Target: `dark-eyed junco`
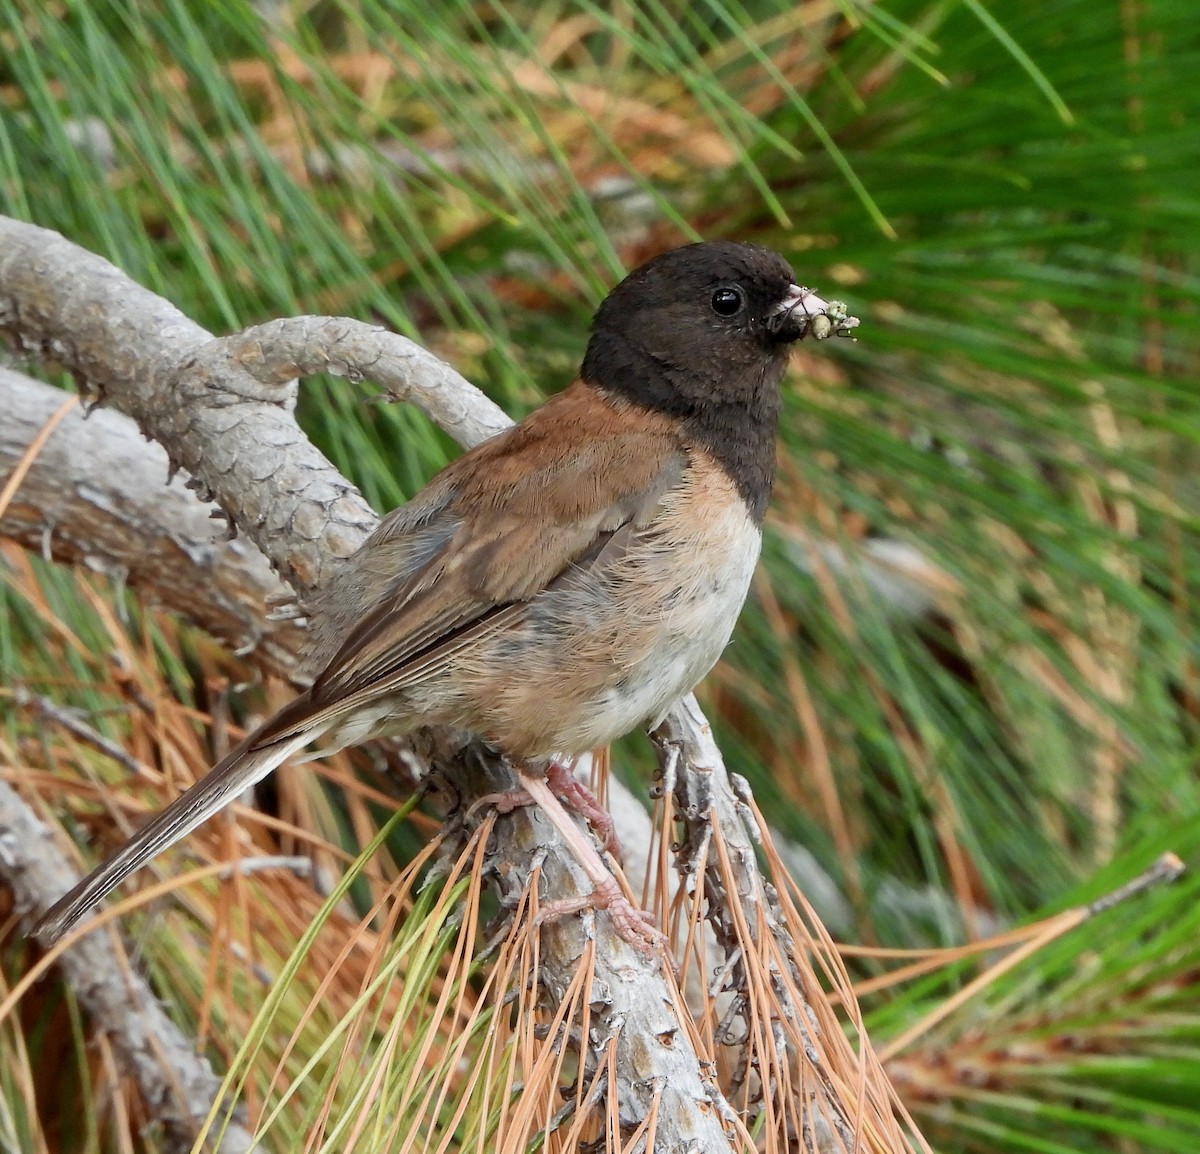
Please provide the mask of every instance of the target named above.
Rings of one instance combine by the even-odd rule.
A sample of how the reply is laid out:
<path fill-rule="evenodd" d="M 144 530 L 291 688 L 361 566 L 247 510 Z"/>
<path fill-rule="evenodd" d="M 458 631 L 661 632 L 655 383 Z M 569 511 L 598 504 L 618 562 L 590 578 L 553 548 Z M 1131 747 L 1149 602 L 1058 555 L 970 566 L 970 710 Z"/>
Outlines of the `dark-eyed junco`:
<path fill-rule="evenodd" d="M 513 760 L 522 783 L 566 836 L 597 888 L 593 902 L 611 909 L 623 934 L 647 938 L 645 924 L 623 901 L 594 847 L 545 785 L 546 770 L 659 720 L 711 669 L 729 639 L 760 551 L 760 528 L 772 483 L 780 386 L 791 341 L 857 324 L 796 283 L 791 267 L 772 251 L 746 244 L 715 242 L 685 246 L 653 259 L 620 282 L 599 308 L 579 378 L 519 424 L 481 444 L 444 469 L 412 500 L 386 517 L 356 555 L 337 589 L 338 608 L 317 640 L 329 659 L 311 687 L 275 714 L 56 904 L 34 930 L 44 943 L 58 938 L 120 882 L 320 736 L 334 749 L 426 724 L 448 724 L 475 732 Z"/>

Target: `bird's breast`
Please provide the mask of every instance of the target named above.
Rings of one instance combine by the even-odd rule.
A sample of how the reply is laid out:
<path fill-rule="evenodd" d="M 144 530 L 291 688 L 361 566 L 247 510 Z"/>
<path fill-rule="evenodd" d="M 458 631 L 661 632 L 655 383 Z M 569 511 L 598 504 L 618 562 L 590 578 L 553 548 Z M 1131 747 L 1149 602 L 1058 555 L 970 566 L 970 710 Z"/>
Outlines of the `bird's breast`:
<path fill-rule="evenodd" d="M 666 494 L 654 515 L 643 525 L 614 538 L 612 556 L 570 572 L 534 600 L 522 627 L 493 641 L 482 663 L 468 673 L 475 709 L 486 715 L 470 725 L 517 757 L 580 753 L 609 743 L 638 728 L 654 724 L 713 667 L 727 643 L 745 599 L 761 546 L 761 533 L 733 483 L 707 455 L 695 454 L 681 484 Z"/>

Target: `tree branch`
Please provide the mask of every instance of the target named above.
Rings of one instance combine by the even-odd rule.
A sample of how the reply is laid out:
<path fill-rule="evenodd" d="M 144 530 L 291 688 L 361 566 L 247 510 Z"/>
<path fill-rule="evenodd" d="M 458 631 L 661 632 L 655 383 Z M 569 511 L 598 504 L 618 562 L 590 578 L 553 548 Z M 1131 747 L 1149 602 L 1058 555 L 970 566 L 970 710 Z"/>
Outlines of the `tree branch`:
<path fill-rule="evenodd" d="M 301 318 L 260 327 L 226 340 L 214 338 L 105 261 L 46 230 L 0 217 L 0 331 L 17 347 L 50 359 L 74 372 L 100 400 L 130 415 L 145 434 L 161 442 L 172 465 L 189 471 L 199 496 L 215 499 L 234 524 L 253 540 L 302 596 L 319 595 L 378 520 L 349 483 L 309 443 L 291 415 L 294 386 L 284 380 L 292 370 L 320 370 L 373 379 L 377 367 L 389 388 L 402 388 L 410 398 L 469 440 L 501 427 L 497 409 L 479 391 L 403 338 L 338 318 Z M 596 983 L 615 991 L 636 987 L 645 1005 L 671 1006 L 670 988 L 658 969 L 615 935 L 598 956 Z M 618 1089 L 621 1117 L 638 1118 L 638 1088 L 655 1070 L 642 1054 L 640 1016 L 617 998 L 611 1009 L 615 1023 L 625 1023 L 618 1039 L 618 1067 L 629 1072 Z M 537 840 L 547 857 L 544 873 L 548 899 L 590 892 L 590 883 L 551 829 L 537 829 Z M 556 972 L 554 958 L 567 965 L 571 950 L 549 955 L 541 972 L 549 990 L 567 988 L 573 971 Z M 681 1060 L 690 1063 L 697 1085 L 701 1080 L 699 1059 L 682 1028 L 664 1084 Z M 500 783 L 508 775 L 503 763 L 477 745 L 472 757 Z M 527 878 L 529 854 L 515 848 L 504 872 Z M 732 1149 L 720 1125 L 705 1137 L 707 1150 Z M 658 1131 L 669 1149 L 688 1149 L 689 1139 L 668 1129 Z M 283 350 L 267 348 L 272 332 L 282 335 Z M 30 895 L 34 904 L 48 903 L 56 894 Z M 529 815 L 515 814 L 511 825 L 521 825 Z"/>
<path fill-rule="evenodd" d="M 115 575 L 156 603 L 193 621 L 238 653 L 254 649 L 259 660 L 278 673 L 292 670 L 304 636 L 294 623 L 264 619 L 263 605 L 286 591 L 260 551 L 245 535 L 229 539 L 213 519 L 224 519 L 217 505 L 198 501 L 182 475 L 168 481 L 168 456 L 159 444 L 144 440 L 131 418 L 103 408 L 86 417 L 78 406 L 64 415 L 30 466 L 6 508 L 0 508 L 0 534 L 49 559 Z M 68 398 L 62 391 L 11 370 L 0 369 L 0 404 L 6 416 L 0 424 L 0 478 L 11 474 L 34 439 Z"/>
<path fill-rule="evenodd" d="M 121 1064 L 132 1073 L 153 1116 L 162 1122 L 172 1150 L 189 1151 L 208 1113 L 221 1085 L 206 1059 L 195 1053 L 194 1044 L 168 1018 L 144 979 L 134 971 L 114 933 L 94 931 L 63 952 L 59 960 L 63 976 L 96 1027 L 109 1036 Z M 78 880 L 48 829 L 9 785 L 0 781 L 0 869 L 14 896 L 17 913 L 26 916 L 44 911 L 45 894 L 61 892 Z M 215 1154 L 255 1154 L 259 1149 L 249 1132 L 235 1119 L 226 1126 Z"/>
<path fill-rule="evenodd" d="M 0 218 L 0 330 L 18 346 L 63 363 L 100 398 L 134 418 L 143 432 L 162 443 L 172 464 L 192 473 L 191 489 L 212 498 L 307 601 L 328 587 L 377 520 L 362 498 L 310 444 L 293 420 L 294 374 L 320 371 L 375 380 L 419 406 L 467 445 L 504 426 L 508 419 L 473 387 L 411 341 L 341 318 L 300 318 L 270 323 L 226 339 L 214 338 L 108 264 L 48 231 Z M 645 1034 L 674 1002 L 668 981 L 617 936 L 605 934 L 597 954 L 596 982 L 610 1008 L 618 1050 L 620 1118 L 644 1117 L 646 1085 L 680 1086 L 679 1109 L 659 1113 L 658 1139 L 665 1149 L 730 1149 L 729 1108 L 705 1076 L 685 1022 L 658 1056 L 646 1050 Z M 588 892 L 591 887 L 572 857 L 537 814 L 517 813 L 501 824 L 496 849 L 500 876 L 527 879 L 533 844 L 547 854 L 543 877 L 550 899 Z M 821 1068 L 820 1048 L 804 1029 L 794 1041 L 781 1042 L 815 1078 L 799 1075 L 802 1089 L 804 1143 L 811 1150 L 836 1150 L 852 1131 L 846 1120 L 853 1112 Z M 685 747 L 684 768 L 700 763 L 722 796 L 734 796 L 722 763 L 694 700 L 686 700 L 670 722 Z M 439 753 L 439 766 L 468 797 L 481 770 L 492 789 L 512 781 L 504 764 L 478 745 L 462 754 Z M 586 929 L 577 918 L 546 931 L 565 946 L 546 950 L 541 976 L 551 996 L 568 986 Z M 694 786 L 676 782 L 680 807 L 692 806 L 694 822 L 712 822 L 727 846 L 745 843 L 745 828 L 734 807 L 697 806 Z M 770 917 L 757 921 L 789 968 L 806 964 L 781 919 Z M 737 897 L 758 901 L 767 890 L 752 852 L 739 852 Z M 697 1093 L 714 1106 L 715 1123 L 695 1129 Z M 595 1059 L 608 1042 L 597 1033 L 585 1041 Z M 46 533 L 48 520 L 31 518 L 28 534 Z M 794 1000 L 785 1009 L 799 1019 L 807 1008 Z M 888 1140 L 872 1149 L 902 1149 Z"/>

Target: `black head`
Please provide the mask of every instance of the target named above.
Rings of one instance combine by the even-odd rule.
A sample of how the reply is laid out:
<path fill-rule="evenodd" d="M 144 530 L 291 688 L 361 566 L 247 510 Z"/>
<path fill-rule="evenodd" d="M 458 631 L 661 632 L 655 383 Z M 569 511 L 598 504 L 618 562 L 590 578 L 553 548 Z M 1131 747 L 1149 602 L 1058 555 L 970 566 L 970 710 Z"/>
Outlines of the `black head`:
<path fill-rule="evenodd" d="M 634 271 L 611 292 L 596 314 L 581 373 L 584 380 L 616 396 L 681 418 L 690 436 L 715 455 L 737 483 L 754 515 L 761 518 L 769 493 L 774 460 L 774 435 L 780 406 L 779 385 L 787 364 L 789 345 L 804 334 L 807 315 L 793 306 L 799 301 L 794 272 L 780 255 L 755 245 L 718 241 L 691 245 L 658 256 Z"/>

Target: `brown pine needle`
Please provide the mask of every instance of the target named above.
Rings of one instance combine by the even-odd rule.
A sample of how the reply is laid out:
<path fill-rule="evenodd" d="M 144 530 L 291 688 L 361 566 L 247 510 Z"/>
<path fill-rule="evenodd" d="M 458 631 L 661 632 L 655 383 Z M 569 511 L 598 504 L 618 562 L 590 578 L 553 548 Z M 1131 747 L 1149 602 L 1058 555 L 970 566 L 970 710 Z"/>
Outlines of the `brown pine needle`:
<path fill-rule="evenodd" d="M 2 518 L 13 498 L 39 454 L 57 427 L 66 416 L 78 403 L 78 397 L 68 394 L 62 403 L 47 420 L 21 456 L 0 492 L 0 518 Z"/>

